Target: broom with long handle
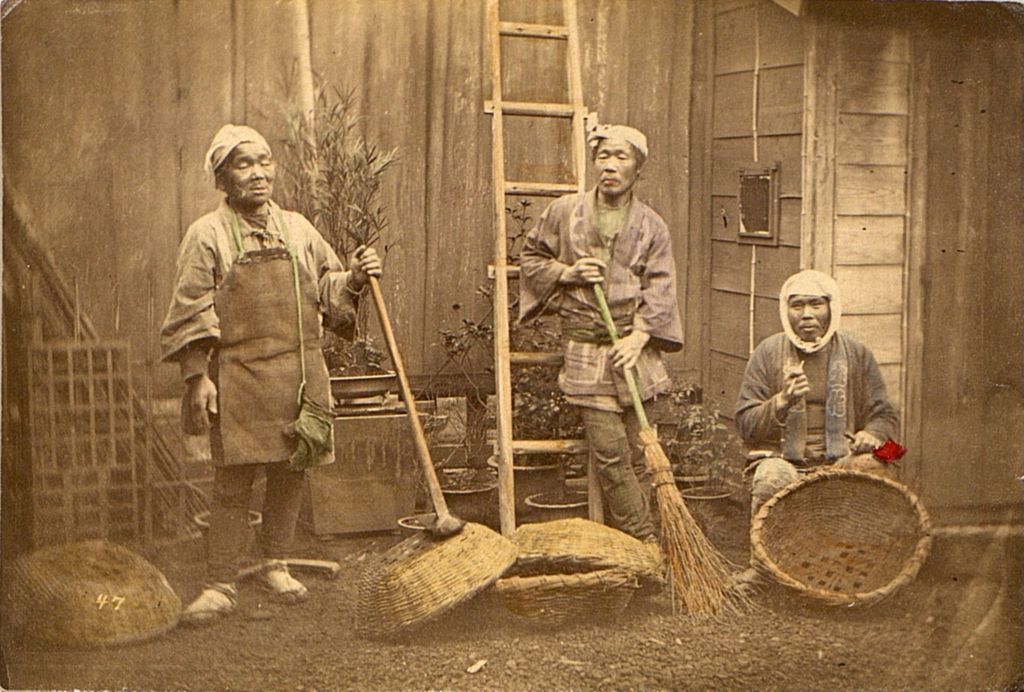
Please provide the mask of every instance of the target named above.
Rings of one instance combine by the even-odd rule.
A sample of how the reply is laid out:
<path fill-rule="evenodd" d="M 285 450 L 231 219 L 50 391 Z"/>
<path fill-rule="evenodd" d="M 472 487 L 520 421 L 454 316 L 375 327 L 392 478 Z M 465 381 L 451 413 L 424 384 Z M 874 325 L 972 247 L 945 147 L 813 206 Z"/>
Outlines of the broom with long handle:
<path fill-rule="evenodd" d="M 745 596 L 730 587 L 731 571 L 728 562 L 708 540 L 688 510 L 676 486 L 669 460 L 658 442 L 657 435 L 647 418 L 632 368 L 625 368 L 624 375 L 634 408 L 641 427 L 639 438 L 644 451 L 646 465 L 656 491 L 661 527 L 661 545 L 665 553 L 670 582 L 674 595 L 679 598 L 689 613 L 697 615 L 715 615 L 746 600 Z M 613 344 L 620 340 L 601 285 L 595 283 L 593 287 L 600 312 Z"/>

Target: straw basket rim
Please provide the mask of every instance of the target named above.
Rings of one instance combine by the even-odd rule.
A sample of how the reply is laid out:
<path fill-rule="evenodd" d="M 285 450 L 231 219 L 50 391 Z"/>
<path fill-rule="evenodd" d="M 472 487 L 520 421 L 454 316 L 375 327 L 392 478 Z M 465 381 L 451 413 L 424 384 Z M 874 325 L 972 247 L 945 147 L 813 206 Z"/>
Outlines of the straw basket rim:
<path fill-rule="evenodd" d="M 507 609 L 518 616 L 541 623 L 560 624 L 582 612 L 608 616 L 620 613 L 627 607 L 634 593 L 641 588 L 637 573 L 625 567 L 612 567 L 586 572 L 540 574 L 528 576 L 509 576 L 499 579 L 495 584 L 495 590 L 501 595 Z"/>
<path fill-rule="evenodd" d="M 516 560 L 517 549 L 512 541 L 482 525 L 468 522 L 458 534 L 445 538 L 435 538 L 425 531 L 418 531 L 377 557 L 360 575 L 358 585 L 356 629 L 366 636 L 380 638 L 393 636 L 437 618 L 490 586 L 501 577 Z"/>
<path fill-rule="evenodd" d="M 915 577 L 930 552 L 932 539 L 930 517 L 917 495 L 907 486 L 897 481 L 876 474 L 850 469 L 822 469 L 808 475 L 780 490 L 760 507 L 752 520 L 750 532 L 750 541 L 755 560 L 771 573 L 772 577 L 784 585 L 806 596 L 834 605 L 869 605 L 877 602 L 911 582 Z M 769 555 L 764 543 L 763 534 L 765 522 L 775 507 L 786 498 L 816 484 L 841 478 L 883 484 L 900 493 L 916 514 L 920 534 L 912 554 L 898 574 L 888 583 L 871 591 L 850 593 L 816 588 L 794 578 L 783 570 Z"/>
<path fill-rule="evenodd" d="M 558 572 L 586 572 L 619 567 L 633 570 L 642 580 L 660 582 L 663 578 L 663 556 L 657 546 L 644 544 L 636 538 L 609 526 L 580 517 L 573 517 L 542 522 L 522 524 L 511 538 L 518 547 L 518 556 L 512 572 L 518 575 Z"/>

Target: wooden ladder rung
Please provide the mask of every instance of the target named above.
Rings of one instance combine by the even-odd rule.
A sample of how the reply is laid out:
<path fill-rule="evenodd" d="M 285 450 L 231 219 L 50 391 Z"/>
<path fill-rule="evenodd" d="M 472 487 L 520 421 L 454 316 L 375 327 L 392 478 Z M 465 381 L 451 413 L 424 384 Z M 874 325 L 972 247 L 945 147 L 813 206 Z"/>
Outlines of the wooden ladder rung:
<path fill-rule="evenodd" d="M 499 22 L 499 35 L 508 36 L 515 36 L 539 38 L 564 40 L 568 39 L 568 29 L 566 26 L 542 24 L 521 23 L 513 22 Z"/>
<path fill-rule="evenodd" d="M 543 365 L 560 366 L 565 358 L 561 352 L 545 352 L 541 351 L 525 352 L 514 352 L 509 353 L 511 364 L 528 365 Z"/>
<path fill-rule="evenodd" d="M 510 279 L 518 278 L 520 274 L 520 267 L 517 265 L 506 265 L 506 277 Z M 496 271 L 494 265 L 488 265 L 487 270 L 488 279 L 493 281 L 496 277 Z"/>
<path fill-rule="evenodd" d="M 513 195 L 540 196 L 559 196 L 576 192 L 579 190 L 575 183 L 543 183 L 519 181 L 506 181 L 505 186 L 505 193 Z"/>
<path fill-rule="evenodd" d="M 512 440 L 513 453 L 526 454 L 560 453 L 577 454 L 587 452 L 588 448 L 586 441 L 579 439 L 567 439 L 563 440 Z"/>
<path fill-rule="evenodd" d="M 503 101 L 501 110 L 503 114 L 545 117 L 558 117 L 571 118 L 575 112 L 575 108 L 572 104 L 564 103 L 522 102 Z M 494 110 L 494 102 L 486 99 L 484 108 L 485 113 L 492 114 Z"/>

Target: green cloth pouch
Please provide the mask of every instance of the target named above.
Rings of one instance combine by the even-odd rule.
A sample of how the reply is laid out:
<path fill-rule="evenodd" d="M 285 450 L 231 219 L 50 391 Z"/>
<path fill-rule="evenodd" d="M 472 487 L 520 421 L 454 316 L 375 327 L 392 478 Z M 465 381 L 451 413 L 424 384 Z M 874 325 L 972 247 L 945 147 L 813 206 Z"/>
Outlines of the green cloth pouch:
<path fill-rule="evenodd" d="M 296 438 L 296 448 L 289 460 L 288 469 L 295 471 L 299 471 L 332 463 L 334 446 L 333 421 L 329 411 L 307 398 L 304 398 L 296 421 L 287 428 L 286 435 Z"/>

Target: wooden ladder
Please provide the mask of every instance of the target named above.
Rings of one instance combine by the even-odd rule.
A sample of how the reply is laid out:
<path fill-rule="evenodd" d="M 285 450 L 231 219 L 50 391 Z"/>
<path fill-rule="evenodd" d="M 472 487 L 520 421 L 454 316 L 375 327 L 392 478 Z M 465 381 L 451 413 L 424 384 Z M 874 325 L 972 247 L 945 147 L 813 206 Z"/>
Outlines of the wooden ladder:
<path fill-rule="evenodd" d="M 509 305 L 508 280 L 518 276 L 518 268 L 507 265 L 506 195 L 553 197 L 585 190 L 586 162 L 585 119 L 588 112 L 583 102 L 580 55 L 577 31 L 576 0 L 563 0 L 563 26 L 506 22 L 500 19 L 500 0 L 488 0 L 487 21 L 492 90 L 492 99 L 485 102 L 485 111 L 492 115 L 492 163 L 495 230 L 494 262 L 490 272 L 494 280 L 494 367 L 496 382 L 497 432 L 495 450 L 498 463 L 500 528 L 503 535 L 510 536 L 516 528 L 513 462 L 513 454 L 582 453 L 588 450 L 585 440 L 514 440 L 512 433 L 511 365 L 561 365 L 562 353 L 530 352 L 511 352 L 508 313 Z M 505 173 L 503 118 L 506 114 L 544 118 L 571 118 L 574 183 L 560 183 L 506 180 Z M 566 63 L 569 98 L 567 103 L 517 102 L 503 100 L 501 42 L 502 36 L 510 36 L 567 42 Z M 589 516 L 596 521 L 604 520 L 600 489 L 593 461 L 590 457 L 587 471 Z"/>

